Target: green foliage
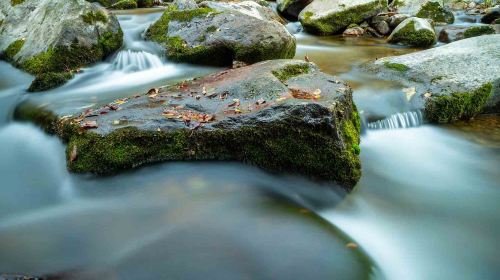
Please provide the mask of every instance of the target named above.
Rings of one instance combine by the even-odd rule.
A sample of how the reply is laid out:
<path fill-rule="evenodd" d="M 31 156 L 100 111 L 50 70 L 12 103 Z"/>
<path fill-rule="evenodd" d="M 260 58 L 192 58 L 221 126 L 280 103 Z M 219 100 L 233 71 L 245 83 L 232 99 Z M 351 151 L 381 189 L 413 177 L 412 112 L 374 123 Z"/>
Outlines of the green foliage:
<path fill-rule="evenodd" d="M 35 79 L 30 86 L 28 91 L 32 92 L 36 92 L 43 91 L 57 87 L 65 83 L 73 77 L 73 74 L 69 72 L 63 72 L 59 73 L 53 72 L 47 72 L 49 73 L 44 73 L 37 75 Z"/>
<path fill-rule="evenodd" d="M 217 27 L 212 25 L 212 26 L 207 27 L 206 31 L 209 32 L 213 32 L 217 31 Z"/>
<path fill-rule="evenodd" d="M 478 36 L 491 34 L 495 34 L 495 30 L 492 26 L 488 25 L 483 25 L 485 26 L 475 26 L 467 28 L 464 33 L 464 38 L 469 38 Z"/>
<path fill-rule="evenodd" d="M 395 63 L 391 63 L 387 61 L 385 63 L 384 61 L 384 66 L 387 68 L 397 71 L 401 72 L 405 72 L 409 70 L 409 67 L 404 64 Z"/>
<path fill-rule="evenodd" d="M 95 11 L 91 11 L 81 16 L 83 21 L 88 24 L 94 24 L 98 22 L 100 22 L 107 23 L 108 19 L 107 15 L 103 12 L 99 10 L 100 11 L 93 12 Z"/>
<path fill-rule="evenodd" d="M 427 18 L 431 19 L 436 22 L 439 22 L 451 24 L 454 22 L 454 16 L 452 12 L 444 8 L 441 4 L 437 2 L 429 1 L 423 5 L 419 11 L 416 16 L 420 18 Z"/>
<path fill-rule="evenodd" d="M 430 122 L 441 123 L 450 123 L 459 120 L 466 120 L 472 118 L 480 112 L 491 94 L 493 88 L 491 83 L 487 83 L 476 90 L 471 92 L 451 93 L 453 94 L 432 97 L 427 100 L 425 108 L 425 116 Z"/>
<path fill-rule="evenodd" d="M 281 69 L 272 72 L 272 74 L 282 82 L 284 83 L 285 82 L 289 79 L 296 76 L 309 73 L 310 69 L 310 65 L 307 63 L 303 63 L 305 64 L 293 64 L 287 65 Z"/>
<path fill-rule="evenodd" d="M 10 60 L 13 61 L 14 59 L 14 57 L 22 48 L 24 46 L 25 40 L 21 39 L 19 40 L 17 40 L 11 43 L 4 52 L 3 56 L 4 56 L 6 60 Z"/>

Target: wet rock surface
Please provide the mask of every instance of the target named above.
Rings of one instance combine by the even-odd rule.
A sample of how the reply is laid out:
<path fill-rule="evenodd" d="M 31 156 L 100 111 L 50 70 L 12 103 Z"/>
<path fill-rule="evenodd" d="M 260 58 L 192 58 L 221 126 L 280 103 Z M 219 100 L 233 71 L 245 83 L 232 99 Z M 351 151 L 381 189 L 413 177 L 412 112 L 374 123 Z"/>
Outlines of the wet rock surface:
<path fill-rule="evenodd" d="M 2 24 L 0 30 L 0 51 L 2 58 L 10 62 L 14 65 L 36 76 L 52 72 L 56 73 L 69 72 L 78 68 L 101 60 L 122 46 L 122 32 L 116 17 L 97 5 L 83 0 L 66 1 L 60 0 L 44 0 L 40 1 L 28 0 L 13 6 L 9 0 L 0 0 L 0 20 Z M 41 90 L 57 86 L 65 81 L 44 81 Z M 73 75 L 52 75 L 67 78 Z M 34 87 L 34 91 L 40 90 Z"/>
<path fill-rule="evenodd" d="M 359 119 L 349 86 L 332 76 L 320 72 L 314 64 L 295 60 L 274 60 L 217 73 L 175 85 L 151 90 L 146 94 L 118 100 L 105 106 L 85 111 L 79 117 L 56 119 L 46 112 L 29 113 L 33 108 L 19 109 L 17 115 L 19 119 L 28 119 L 37 122 L 50 132 L 55 133 L 68 142 L 68 165 L 71 170 L 77 172 L 111 173 L 156 161 L 193 160 L 235 160 L 258 166 L 270 171 L 298 173 L 322 180 L 338 182 L 347 189 L 351 189 L 360 177 L 359 150 Z"/>
<path fill-rule="evenodd" d="M 424 109 L 428 120 L 435 122 L 451 122 L 461 119 L 468 119 L 481 112 L 500 112 L 500 78 L 500 35 L 484 35 L 482 36 L 465 39 L 442 46 L 406 55 L 382 58 L 369 65 L 368 69 L 376 71 L 378 76 L 386 79 L 399 80 L 405 85 L 413 89 L 407 98 L 417 109 Z"/>
<path fill-rule="evenodd" d="M 366 20 L 371 18 L 387 9 L 387 0 L 315 0 L 300 12 L 299 18 L 305 30 L 311 33 L 323 35 L 335 34 L 343 32 L 350 24 L 359 24 Z"/>
<path fill-rule="evenodd" d="M 247 1 L 235 3 L 227 2 L 215 2 L 207 1 L 199 4 L 197 9 L 190 5 L 184 10 L 180 10 L 177 6 L 173 6 L 163 14 L 159 20 L 149 28 L 146 34 L 147 39 L 154 41 L 165 47 L 167 57 L 175 61 L 200 64 L 231 65 L 234 60 L 250 63 L 271 59 L 294 58 L 296 45 L 295 38 L 288 32 L 278 15 L 269 8 L 260 5 L 255 2 Z"/>

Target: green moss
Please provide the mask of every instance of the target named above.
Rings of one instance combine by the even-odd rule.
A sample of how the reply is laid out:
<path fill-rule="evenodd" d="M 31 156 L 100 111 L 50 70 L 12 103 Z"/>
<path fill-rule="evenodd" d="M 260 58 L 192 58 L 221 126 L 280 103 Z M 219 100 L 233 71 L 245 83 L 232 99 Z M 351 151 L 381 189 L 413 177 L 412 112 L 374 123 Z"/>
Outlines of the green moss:
<path fill-rule="evenodd" d="M 384 66 L 387 68 L 397 71 L 401 72 L 405 72 L 409 70 L 409 67 L 404 64 L 396 63 L 391 63 L 387 61 L 385 63 L 384 61 Z"/>
<path fill-rule="evenodd" d="M 14 59 L 14 57 L 22 48 L 24 46 L 25 40 L 19 39 L 21 40 L 17 40 L 11 43 L 4 52 L 3 56 L 6 60 L 13 61 Z"/>
<path fill-rule="evenodd" d="M 212 26 L 207 27 L 206 31 L 209 32 L 213 32 L 217 31 L 217 27 L 212 25 Z"/>
<path fill-rule="evenodd" d="M 423 5 L 419 11 L 416 16 L 420 18 L 427 18 L 431 19 L 436 22 L 446 23 L 451 24 L 454 22 L 454 16 L 452 12 L 442 7 L 440 3 L 436 2 L 429 1 Z"/>
<path fill-rule="evenodd" d="M 483 35 L 495 34 L 495 30 L 492 26 L 488 25 L 483 25 L 485 26 L 475 26 L 467 28 L 464 33 L 464 38 L 468 38 L 475 37 Z"/>
<path fill-rule="evenodd" d="M 367 19 L 367 14 L 375 15 L 379 11 L 385 10 L 387 7 L 387 0 L 380 0 L 373 2 L 356 6 L 342 11 L 333 13 L 316 19 L 312 19 L 313 13 L 308 11 L 304 13 L 304 16 L 301 20 L 304 29 L 310 33 L 322 35 L 336 34 L 341 32 L 347 28 L 350 24 L 354 23 L 358 24 Z"/>
<path fill-rule="evenodd" d="M 272 74 L 282 82 L 284 83 L 285 82 L 289 79 L 296 76 L 309 73 L 310 69 L 310 65 L 307 63 L 303 63 L 305 64 L 293 64 L 287 65 L 281 69 L 280 70 L 272 71 Z"/>
<path fill-rule="evenodd" d="M 350 190 L 360 178 L 359 144 L 360 120 L 354 105 L 332 113 L 332 122 L 337 129 L 332 131 L 332 123 L 328 122 L 314 124 L 314 127 L 303 121 L 303 116 L 299 113 L 277 121 L 232 129 L 197 130 L 181 129 L 169 131 L 144 131 L 129 127 L 118 129 L 106 135 L 99 135 L 89 130 L 83 130 L 69 119 L 59 120 L 50 112 L 21 105 L 14 114 L 17 120 L 29 120 L 37 123 L 50 133 L 57 134 L 67 145 L 68 168 L 74 172 L 91 172 L 99 174 L 109 174 L 154 162 L 186 160 L 236 160 L 274 172 L 297 173 L 323 180 L 336 181 Z M 75 148 L 77 153 L 76 159 L 72 160 L 70 155 Z"/>
<path fill-rule="evenodd" d="M 394 8 L 396 8 L 403 7 L 405 4 L 406 3 L 402 0 L 394 0 L 391 4 L 390 6 Z"/>
<path fill-rule="evenodd" d="M 76 43 L 76 42 L 70 46 L 60 46 L 55 48 L 51 48 L 45 52 L 41 53 L 26 60 L 19 65 L 19 67 L 34 75 L 50 72 L 67 72 L 89 64 L 97 62 L 118 49 L 122 44 L 122 35 L 121 30 L 117 34 L 106 32 L 100 36 L 98 44 L 91 47 L 82 46 Z"/>
<path fill-rule="evenodd" d="M 11 5 L 14 6 L 20 4 L 21 4 L 26 0 L 11 0 Z"/>
<path fill-rule="evenodd" d="M 425 29 L 415 30 L 415 22 L 410 22 L 405 26 L 397 32 L 390 37 L 389 42 L 394 43 L 400 43 L 404 45 L 420 47 L 426 47 L 436 44 L 436 39 L 435 35 L 431 30 Z"/>
<path fill-rule="evenodd" d="M 32 92 L 36 92 L 48 90 L 59 86 L 65 83 L 73 77 L 73 74 L 70 72 L 54 73 L 56 72 L 47 72 L 49 73 L 44 73 L 37 75 L 35 79 L 29 87 L 28 91 Z"/>
<path fill-rule="evenodd" d="M 425 116 L 430 122 L 441 123 L 448 123 L 460 120 L 466 120 L 472 118 L 480 112 L 491 94 L 493 88 L 491 83 L 487 83 L 474 91 L 470 92 L 453 93 L 449 95 L 435 96 L 428 99 L 425 108 Z"/>
<path fill-rule="evenodd" d="M 189 46 L 181 36 L 168 36 L 168 25 L 170 21 L 189 21 L 196 17 L 207 16 L 213 16 L 220 13 L 210 8 L 200 8 L 189 10 L 178 11 L 173 5 L 169 10 L 165 11 L 161 18 L 150 27 L 146 33 L 146 37 L 151 40 L 162 44 L 166 50 L 167 57 L 173 61 L 223 66 L 231 65 L 234 60 L 250 63 L 271 59 L 280 58 L 292 58 L 295 54 L 295 43 L 287 48 L 280 48 L 271 50 L 263 46 L 257 45 L 253 47 L 244 46 L 235 42 L 231 45 L 220 45 L 220 44 L 208 46 L 203 45 L 193 46 Z M 203 42 L 202 37 L 198 37 L 198 41 Z M 207 29 L 214 29 L 210 25 Z"/>
<path fill-rule="evenodd" d="M 138 7 L 137 2 L 133 0 L 122 0 L 110 6 L 110 8 L 115 9 L 121 10 L 128 9 L 134 9 Z"/>
<path fill-rule="evenodd" d="M 91 11 L 81 16 L 83 21 L 88 24 L 94 24 L 98 22 L 100 22 L 107 23 L 108 19 L 107 15 L 103 12 L 99 10 L 100 11 L 93 12 L 95 11 Z"/>

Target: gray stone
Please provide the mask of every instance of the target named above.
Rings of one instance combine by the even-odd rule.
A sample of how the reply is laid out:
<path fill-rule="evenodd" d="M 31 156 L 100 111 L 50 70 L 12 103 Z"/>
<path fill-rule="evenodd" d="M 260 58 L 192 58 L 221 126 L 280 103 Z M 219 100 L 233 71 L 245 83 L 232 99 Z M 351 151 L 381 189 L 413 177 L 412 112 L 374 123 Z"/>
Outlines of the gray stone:
<path fill-rule="evenodd" d="M 313 2 L 303 9 L 299 16 L 299 19 L 307 32 L 324 35 L 340 33 L 344 30 L 351 24 L 358 24 L 382 12 L 386 11 L 387 7 L 387 0 L 314 0 Z"/>
<path fill-rule="evenodd" d="M 436 44 L 436 35 L 434 29 L 431 25 L 428 20 L 415 17 L 412 17 L 405 20 L 395 28 L 389 37 L 387 42 L 411 46 L 423 47 L 427 47 Z"/>
<path fill-rule="evenodd" d="M 159 43 L 165 47 L 167 55 L 171 60 L 201 64 L 232 65 L 233 60 L 241 61 L 247 63 L 252 63 L 269 59 L 290 58 L 294 57 L 296 44 L 295 39 L 281 22 L 279 16 L 268 7 L 264 7 L 252 1 L 247 1 L 235 3 L 217 2 L 206 1 L 199 4 L 199 8 L 194 10 L 176 11 L 166 11 L 162 17 L 147 30 L 146 37 L 151 40 Z"/>
<path fill-rule="evenodd" d="M 381 58 L 367 67 L 382 78 L 401 81 L 404 86 L 416 88 L 416 94 L 412 96 L 411 103 L 417 108 L 425 110 L 434 99 L 440 96 L 450 96 L 454 93 L 466 93 L 471 94 L 489 83 L 493 84 L 493 90 L 489 97 L 479 110 L 490 112 L 500 112 L 500 35 L 487 35 L 465 39 L 431 49 L 400 56 Z M 444 120 L 452 121 L 465 116 L 453 115 Z M 479 111 L 471 111 L 475 114 Z"/>
<path fill-rule="evenodd" d="M 290 20 L 294 21 L 298 20 L 299 15 L 302 10 L 314 0 L 277 0 L 277 9 L 280 13 L 282 15 L 286 18 Z"/>

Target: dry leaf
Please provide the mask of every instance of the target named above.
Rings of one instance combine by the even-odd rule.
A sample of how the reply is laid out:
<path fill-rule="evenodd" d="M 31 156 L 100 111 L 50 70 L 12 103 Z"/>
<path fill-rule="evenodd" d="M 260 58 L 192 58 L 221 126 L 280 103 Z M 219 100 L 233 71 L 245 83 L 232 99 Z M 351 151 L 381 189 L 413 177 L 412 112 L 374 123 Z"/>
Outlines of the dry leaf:
<path fill-rule="evenodd" d="M 77 147 L 78 146 L 74 145 L 72 150 L 70 154 L 69 162 L 72 163 L 76 160 L 77 156 Z"/>
<path fill-rule="evenodd" d="M 356 243 L 350 242 L 351 243 L 347 243 L 346 246 L 347 248 L 354 249 L 358 248 L 358 245 Z"/>
<path fill-rule="evenodd" d="M 85 129 L 90 129 L 97 128 L 98 126 L 97 122 L 95 121 L 87 121 L 85 122 L 80 126 Z"/>
<path fill-rule="evenodd" d="M 257 100 L 256 103 L 257 105 L 261 105 L 267 102 L 262 98 L 261 98 Z"/>

